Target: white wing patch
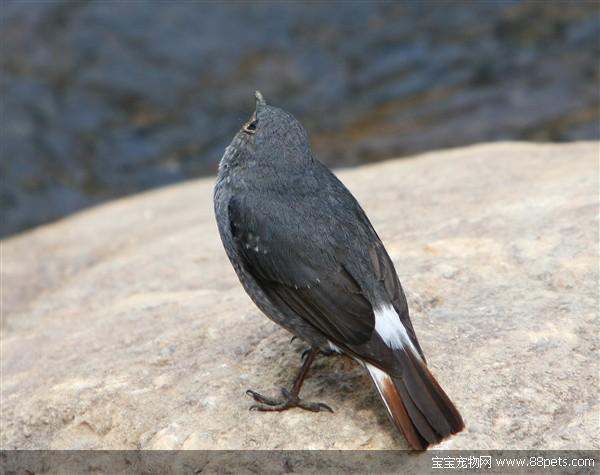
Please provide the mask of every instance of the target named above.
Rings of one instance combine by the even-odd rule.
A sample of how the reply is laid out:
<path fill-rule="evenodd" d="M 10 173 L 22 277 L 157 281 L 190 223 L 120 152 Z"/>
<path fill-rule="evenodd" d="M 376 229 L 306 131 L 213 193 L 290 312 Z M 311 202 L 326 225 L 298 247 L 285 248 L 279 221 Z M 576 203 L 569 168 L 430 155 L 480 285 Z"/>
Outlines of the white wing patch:
<path fill-rule="evenodd" d="M 399 349 L 403 348 L 411 351 L 416 355 L 420 357 L 397 313 L 391 305 L 387 305 L 375 309 L 375 330 L 380 336 L 386 345 L 393 349 Z"/>

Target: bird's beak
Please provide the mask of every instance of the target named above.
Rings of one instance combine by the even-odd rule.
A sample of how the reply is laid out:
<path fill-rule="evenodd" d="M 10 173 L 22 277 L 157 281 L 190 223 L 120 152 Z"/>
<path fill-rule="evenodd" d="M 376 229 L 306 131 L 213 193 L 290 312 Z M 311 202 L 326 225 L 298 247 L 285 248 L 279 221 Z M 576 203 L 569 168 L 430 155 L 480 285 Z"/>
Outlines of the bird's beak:
<path fill-rule="evenodd" d="M 255 91 L 256 105 L 256 109 L 258 112 L 259 107 L 265 106 L 267 105 L 265 100 L 263 96 L 260 91 Z"/>

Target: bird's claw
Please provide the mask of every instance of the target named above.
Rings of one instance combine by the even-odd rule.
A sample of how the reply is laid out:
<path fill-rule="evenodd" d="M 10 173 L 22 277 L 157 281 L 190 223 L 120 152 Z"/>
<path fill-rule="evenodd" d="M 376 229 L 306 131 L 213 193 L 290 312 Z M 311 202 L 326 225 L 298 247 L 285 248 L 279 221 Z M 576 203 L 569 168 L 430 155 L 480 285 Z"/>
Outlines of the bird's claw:
<path fill-rule="evenodd" d="M 276 405 L 280 402 L 276 400 L 262 395 L 250 389 L 246 390 L 246 395 L 248 395 L 252 397 L 255 401 L 263 404 L 272 405 Z M 255 410 L 252 405 L 250 409 L 251 410 Z"/>
<path fill-rule="evenodd" d="M 318 402 L 316 403 L 307 403 L 300 401 L 299 400 L 298 406 L 306 410 L 308 410 L 312 412 L 316 412 L 327 411 L 331 413 L 334 413 L 333 409 L 329 406 L 327 404 Z"/>
<path fill-rule="evenodd" d="M 286 388 L 281 388 L 282 399 L 278 400 L 267 397 L 249 389 L 246 391 L 246 395 L 252 396 L 251 397 L 260 404 L 254 404 L 249 407 L 249 411 L 271 412 L 276 411 L 278 412 L 297 407 L 298 408 L 314 412 L 328 411 L 332 413 L 334 412 L 328 404 L 317 402 L 306 402 L 302 400 L 296 395 L 291 394 Z"/>

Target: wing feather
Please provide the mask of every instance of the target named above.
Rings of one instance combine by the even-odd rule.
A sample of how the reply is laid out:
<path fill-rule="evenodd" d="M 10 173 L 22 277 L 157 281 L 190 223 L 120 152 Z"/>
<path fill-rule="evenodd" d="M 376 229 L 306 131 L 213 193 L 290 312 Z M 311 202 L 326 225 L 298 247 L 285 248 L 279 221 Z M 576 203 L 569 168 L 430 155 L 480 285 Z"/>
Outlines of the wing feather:
<path fill-rule="evenodd" d="M 231 200 L 229 207 L 231 230 L 239 254 L 247 271 L 253 275 L 269 298 L 280 307 L 289 309 L 309 322 L 332 340 L 351 345 L 359 345 L 369 341 L 374 329 L 374 316 L 372 307 L 361 291 L 360 287 L 352 276 L 339 262 L 334 249 L 321 245 L 318 250 L 311 247 L 309 238 L 301 230 L 296 234 L 283 230 L 285 225 L 276 215 L 258 214 L 255 208 L 251 209 L 238 200 Z"/>
<path fill-rule="evenodd" d="M 375 319 L 373 307 L 358 281 L 374 277 L 352 275 L 357 269 L 365 269 L 381 282 L 401 321 L 419 353 L 423 355 L 410 320 L 406 300 L 392 262 L 379 238 L 359 205 L 354 202 L 345 208 L 349 214 L 333 223 L 331 216 L 324 215 L 317 204 L 310 206 L 306 202 L 299 210 L 292 207 L 284 200 L 280 202 L 271 196 L 268 207 L 239 199 L 231 199 L 228 208 L 232 236 L 245 269 L 254 277 L 265 293 L 277 307 L 293 312 L 322 332 L 328 339 L 356 355 L 380 364 L 389 359 L 388 350 L 374 331 Z M 358 244 L 367 251 L 358 256 L 348 247 L 349 243 Z M 365 258 L 361 266 L 353 265 L 352 259 Z M 310 216 L 299 215 L 303 210 L 310 210 Z"/>

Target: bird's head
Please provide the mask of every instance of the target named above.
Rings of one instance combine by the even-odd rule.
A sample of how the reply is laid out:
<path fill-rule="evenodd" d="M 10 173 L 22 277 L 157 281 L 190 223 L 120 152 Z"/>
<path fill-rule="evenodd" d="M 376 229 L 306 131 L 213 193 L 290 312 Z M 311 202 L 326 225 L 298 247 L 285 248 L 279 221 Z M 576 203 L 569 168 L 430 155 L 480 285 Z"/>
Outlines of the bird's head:
<path fill-rule="evenodd" d="M 256 102 L 255 110 L 250 118 L 242 127 L 236 135 L 223 156 L 222 167 L 225 160 L 232 166 L 244 166 L 289 167 L 300 166 L 312 160 L 312 154 L 307 133 L 303 126 L 289 113 L 279 108 L 268 105 L 261 93 L 258 90 L 255 94 Z"/>

